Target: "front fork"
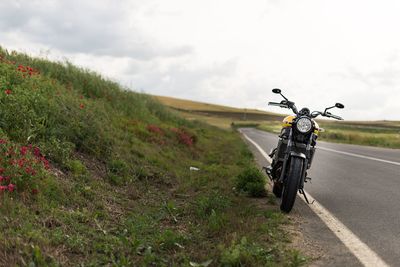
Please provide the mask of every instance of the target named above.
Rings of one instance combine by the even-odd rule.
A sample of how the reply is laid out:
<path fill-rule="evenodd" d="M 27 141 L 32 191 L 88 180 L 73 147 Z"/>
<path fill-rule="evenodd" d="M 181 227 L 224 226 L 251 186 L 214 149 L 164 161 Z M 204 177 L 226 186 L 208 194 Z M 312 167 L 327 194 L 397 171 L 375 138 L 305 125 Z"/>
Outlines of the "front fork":
<path fill-rule="evenodd" d="M 278 182 L 284 183 L 286 171 L 287 171 L 287 167 L 290 162 L 290 157 L 299 157 L 303 159 L 304 163 L 301 176 L 301 180 L 299 186 L 299 190 L 303 190 L 306 177 L 307 170 L 310 166 L 311 162 L 309 159 L 311 159 L 311 144 L 313 140 L 313 135 L 310 136 L 310 139 L 306 148 L 306 155 L 302 153 L 299 153 L 292 151 L 293 142 L 292 139 L 293 131 L 294 130 L 290 129 L 288 137 L 288 141 L 283 162 L 283 166 L 281 172 Z M 272 168 L 273 166 L 272 163 L 270 167 L 264 168 L 267 174 L 271 180 L 275 180 L 272 174 Z M 270 152 L 269 156 L 273 159 L 273 164 L 276 159 L 276 153 L 279 153 L 276 148 Z"/>

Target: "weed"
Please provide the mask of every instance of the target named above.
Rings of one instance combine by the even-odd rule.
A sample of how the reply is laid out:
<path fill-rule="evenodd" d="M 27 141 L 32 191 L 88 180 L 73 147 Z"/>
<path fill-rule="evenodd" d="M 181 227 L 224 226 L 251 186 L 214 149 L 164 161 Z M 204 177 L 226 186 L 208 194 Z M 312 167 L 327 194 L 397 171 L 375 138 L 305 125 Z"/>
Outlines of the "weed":
<path fill-rule="evenodd" d="M 171 230 L 168 229 L 163 232 L 160 235 L 158 239 L 158 245 L 160 249 L 165 250 L 174 250 L 183 248 L 183 244 L 184 245 L 186 241 L 185 237 Z"/>
<path fill-rule="evenodd" d="M 223 211 L 231 205 L 231 203 L 228 198 L 223 195 L 219 192 L 215 191 L 207 195 L 199 197 L 196 201 L 195 207 L 197 216 L 204 219 L 207 218 L 212 215 L 212 213 L 218 212 L 222 212 Z"/>
<path fill-rule="evenodd" d="M 69 160 L 67 163 L 68 170 L 75 176 L 82 176 L 87 174 L 87 170 L 86 167 L 81 161 L 77 160 Z"/>
<path fill-rule="evenodd" d="M 302 266 L 307 263 L 307 257 L 303 256 L 299 251 L 295 250 L 294 250 L 289 253 L 289 257 L 291 262 L 290 262 L 289 266 L 294 267 Z"/>
<path fill-rule="evenodd" d="M 248 242 L 247 237 L 242 237 L 239 242 L 235 241 L 227 248 L 222 248 L 223 252 L 220 261 L 222 266 L 230 267 L 253 266 L 260 265 L 267 266 L 274 261 L 274 257 L 272 253 L 268 251 L 256 244 Z"/>
<path fill-rule="evenodd" d="M 265 183 L 265 178 L 263 175 L 257 168 L 253 167 L 248 167 L 241 173 L 237 176 L 236 185 L 236 189 L 240 191 L 246 192 L 249 196 L 256 197 L 262 197 L 266 196 Z"/>
<path fill-rule="evenodd" d="M 118 159 L 114 159 L 109 162 L 107 167 L 108 169 L 108 180 L 114 185 L 122 185 L 128 183 L 126 182 L 131 182 L 133 181 L 129 179 L 130 173 L 130 171 L 128 166 L 125 162 L 125 161 Z"/>
<path fill-rule="evenodd" d="M 220 233 L 224 228 L 225 230 L 226 226 L 229 222 L 226 214 L 219 212 L 218 213 L 214 210 L 212 210 L 211 213 L 208 218 L 207 223 L 209 234 Z"/>

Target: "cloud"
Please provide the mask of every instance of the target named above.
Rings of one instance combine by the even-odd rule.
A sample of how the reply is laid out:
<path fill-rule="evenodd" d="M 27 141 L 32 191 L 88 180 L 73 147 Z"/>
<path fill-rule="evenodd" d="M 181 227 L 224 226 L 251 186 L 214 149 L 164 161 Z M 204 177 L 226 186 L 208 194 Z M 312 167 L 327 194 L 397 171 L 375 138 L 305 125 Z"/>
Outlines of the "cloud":
<path fill-rule="evenodd" d="M 362 119 L 366 116 L 370 119 L 399 119 L 398 114 L 392 111 L 398 109 L 400 77 L 399 47 L 400 39 L 396 27 L 400 22 L 394 1 L 379 3 L 358 0 L 350 3 L 343 0 L 327 3 L 316 0 L 308 0 L 300 3 L 292 0 L 255 0 L 251 1 L 209 0 L 198 1 L 176 0 L 118 0 L 72 0 L 66 1 L 44 0 L 0 0 L 0 44 L 8 48 L 57 60 L 68 59 L 73 63 L 96 71 L 133 89 L 155 94 L 167 95 L 241 107 L 253 107 L 281 112 L 283 110 L 266 107 L 267 101 L 277 100 L 270 90 L 275 87 L 282 88 L 287 95 L 300 106 L 308 106 L 312 109 L 321 109 L 337 101 L 345 103 L 346 109 L 339 111 L 345 118 Z"/>
<path fill-rule="evenodd" d="M 179 57 L 193 52 L 192 47 L 185 45 L 174 47 L 163 46 L 158 41 L 142 32 L 129 21 L 129 17 L 136 14 L 131 12 L 134 5 L 126 1 L 83 1 L 74 0 L 70 1 L 30 1 L 0 2 L 0 9 L 0 30 L 4 32 L 16 32 L 30 42 L 44 44 L 50 48 L 72 53 L 83 53 L 95 55 L 104 55 L 118 57 L 127 57 L 142 60 L 148 60 L 159 57 Z"/>
<path fill-rule="evenodd" d="M 125 69 L 124 77 L 120 78 L 128 84 L 133 84 L 136 89 L 145 91 L 153 94 L 168 95 L 172 95 L 183 98 L 194 99 L 205 101 L 217 101 L 221 96 L 225 96 L 226 85 L 220 83 L 228 82 L 232 82 L 232 77 L 235 75 L 238 62 L 233 59 L 211 65 L 199 66 L 194 66 L 190 63 L 190 59 L 171 62 L 166 66 L 157 60 L 148 62 L 144 65 L 139 61 L 132 60 L 129 65 Z"/>

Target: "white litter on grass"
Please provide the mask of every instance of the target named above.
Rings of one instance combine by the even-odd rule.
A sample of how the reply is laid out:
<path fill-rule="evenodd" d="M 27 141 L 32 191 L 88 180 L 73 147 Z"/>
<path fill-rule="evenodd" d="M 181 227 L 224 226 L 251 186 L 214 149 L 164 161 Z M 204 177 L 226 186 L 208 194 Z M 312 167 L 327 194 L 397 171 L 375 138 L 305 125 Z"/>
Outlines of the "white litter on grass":
<path fill-rule="evenodd" d="M 196 167 L 192 167 L 192 165 L 189 169 L 191 170 L 189 171 L 199 171 L 200 169 Z"/>

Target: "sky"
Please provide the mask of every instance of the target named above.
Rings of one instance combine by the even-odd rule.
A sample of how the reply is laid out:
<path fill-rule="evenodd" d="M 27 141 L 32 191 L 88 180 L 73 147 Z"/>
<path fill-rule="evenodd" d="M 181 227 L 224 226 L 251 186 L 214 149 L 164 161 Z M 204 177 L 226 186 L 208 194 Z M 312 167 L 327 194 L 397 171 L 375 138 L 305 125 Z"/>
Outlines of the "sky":
<path fill-rule="evenodd" d="M 267 111 L 282 112 L 278 107 L 268 107 L 267 102 L 281 99 L 270 91 L 274 88 L 281 88 L 286 96 L 300 107 L 308 107 L 312 110 L 321 110 L 337 102 L 343 103 L 347 108 L 333 112 L 350 120 L 400 120 L 400 1 L 392 0 L 337 0 L 333 1 L 321 0 L 167 0 L 95 0 L 91 1 L 75 0 L 62 1 L 50 0 L 0 0 L 0 45 L 7 49 L 19 51 L 53 60 L 67 60 L 82 67 L 91 69 L 135 91 L 246 108 L 256 108 Z"/>

